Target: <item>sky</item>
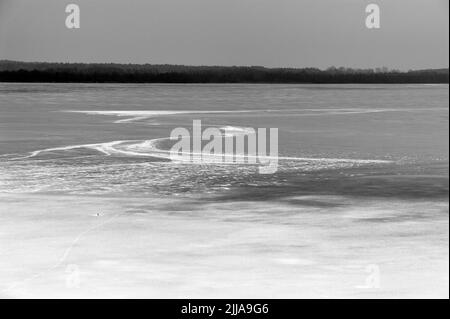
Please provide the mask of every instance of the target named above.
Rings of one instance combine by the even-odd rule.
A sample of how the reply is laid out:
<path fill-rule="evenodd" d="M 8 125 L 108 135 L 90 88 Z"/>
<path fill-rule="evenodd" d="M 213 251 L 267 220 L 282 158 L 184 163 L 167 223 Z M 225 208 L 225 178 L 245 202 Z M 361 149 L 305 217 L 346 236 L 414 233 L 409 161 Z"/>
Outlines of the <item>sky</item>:
<path fill-rule="evenodd" d="M 0 0 L 0 59 L 27 61 L 73 62 L 99 62 L 210 65 L 257 65 L 269 67 L 320 67 L 339 66 L 363 68 L 386 67 L 402 70 L 449 67 L 449 0 L 205 0 Z M 365 8 L 370 3 L 377 3 L 381 10 L 381 29 L 367 29 L 365 23 L 366 15 Z M 68 29 L 65 25 L 66 16 L 65 7 L 71 3 L 78 4 L 81 12 L 81 29 Z"/>

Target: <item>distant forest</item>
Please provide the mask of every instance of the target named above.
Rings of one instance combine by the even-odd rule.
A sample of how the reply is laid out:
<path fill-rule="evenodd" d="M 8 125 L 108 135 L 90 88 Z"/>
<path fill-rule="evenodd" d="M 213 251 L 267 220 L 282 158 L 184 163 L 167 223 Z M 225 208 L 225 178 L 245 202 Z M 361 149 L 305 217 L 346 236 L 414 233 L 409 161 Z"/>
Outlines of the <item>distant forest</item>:
<path fill-rule="evenodd" d="M 199 66 L 136 64 L 116 64 L 50 63 L 20 62 L 0 60 L 0 82 L 37 82 L 88 83 L 449 83 L 449 69 L 436 69 L 416 70 L 404 72 L 385 68 L 369 69 L 355 69 L 339 67 L 331 67 L 325 70 L 314 68 L 268 68 L 257 66 L 246 67 L 242 66 Z"/>

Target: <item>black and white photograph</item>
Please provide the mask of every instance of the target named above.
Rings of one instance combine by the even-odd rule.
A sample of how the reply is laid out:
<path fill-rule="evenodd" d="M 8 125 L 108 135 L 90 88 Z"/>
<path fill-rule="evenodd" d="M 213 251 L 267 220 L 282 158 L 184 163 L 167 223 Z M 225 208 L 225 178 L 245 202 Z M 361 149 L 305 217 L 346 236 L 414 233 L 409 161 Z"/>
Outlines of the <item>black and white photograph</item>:
<path fill-rule="evenodd" d="M 274 313 L 269 300 L 352 299 L 449 299 L 449 0 L 6 0 L 0 0 L 0 299 L 153 299 L 187 301 L 174 311 L 188 318 L 262 316 Z M 192 300 L 248 300 L 211 306 Z"/>

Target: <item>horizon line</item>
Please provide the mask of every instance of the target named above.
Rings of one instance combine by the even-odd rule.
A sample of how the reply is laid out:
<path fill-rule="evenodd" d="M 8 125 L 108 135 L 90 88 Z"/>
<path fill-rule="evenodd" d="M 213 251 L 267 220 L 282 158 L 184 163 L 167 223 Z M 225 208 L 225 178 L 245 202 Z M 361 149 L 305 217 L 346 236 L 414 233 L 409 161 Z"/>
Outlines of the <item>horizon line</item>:
<path fill-rule="evenodd" d="M 372 70 L 383 69 L 389 71 L 404 72 L 430 70 L 448 70 L 450 66 L 419 68 L 408 68 L 407 70 L 403 69 L 384 66 L 368 67 L 354 67 L 339 65 L 341 66 L 333 65 L 323 68 L 315 66 L 305 66 L 301 67 L 287 66 L 278 66 L 276 67 L 260 65 L 225 65 L 213 64 L 209 65 L 205 64 L 188 64 L 166 63 L 153 63 L 147 62 L 143 63 L 129 62 L 79 62 L 45 61 L 26 61 L 22 60 L 0 59 L 0 63 L 6 62 L 21 63 L 62 64 L 83 64 L 87 65 L 91 64 L 114 65 L 124 65 L 147 66 L 145 65 L 154 66 L 173 66 L 196 67 L 202 67 L 241 68 L 252 68 L 275 69 L 295 69 L 299 70 L 304 69 L 314 69 L 322 71 L 326 71 L 332 69 L 338 70 L 344 68 L 344 69 L 361 70 Z"/>

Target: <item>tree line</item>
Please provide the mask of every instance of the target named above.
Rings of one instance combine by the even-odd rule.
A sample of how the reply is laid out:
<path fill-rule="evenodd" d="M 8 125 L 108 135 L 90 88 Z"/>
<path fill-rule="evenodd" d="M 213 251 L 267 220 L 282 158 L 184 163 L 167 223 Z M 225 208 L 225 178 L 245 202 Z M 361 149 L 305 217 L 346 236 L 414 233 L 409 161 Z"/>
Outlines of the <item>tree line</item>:
<path fill-rule="evenodd" d="M 325 70 L 314 68 L 268 68 L 257 66 L 246 67 L 242 66 L 195 66 L 173 65 L 94 63 L 96 64 L 72 63 L 55 63 L 21 62 L 2 60 L 0 64 L 0 82 L 55 82 L 68 83 L 72 82 L 91 83 L 449 83 L 449 69 L 434 69 L 401 71 L 384 68 L 370 69 L 359 69 L 331 67 Z"/>

